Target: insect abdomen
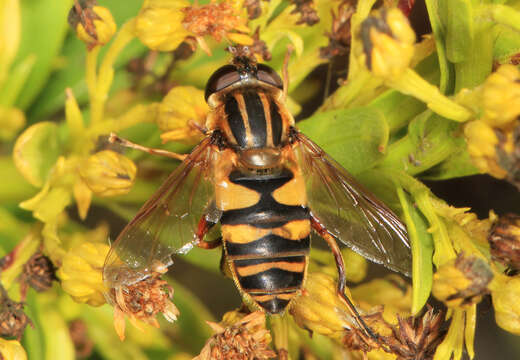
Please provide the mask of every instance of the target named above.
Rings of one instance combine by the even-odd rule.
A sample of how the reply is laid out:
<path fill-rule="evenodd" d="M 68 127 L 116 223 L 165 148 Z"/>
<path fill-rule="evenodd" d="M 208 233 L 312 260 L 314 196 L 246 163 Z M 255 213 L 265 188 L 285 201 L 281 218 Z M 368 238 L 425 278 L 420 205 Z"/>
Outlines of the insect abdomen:
<path fill-rule="evenodd" d="M 247 176 L 236 170 L 229 175 L 229 182 L 257 193 L 259 201 L 247 207 L 224 210 L 221 219 L 222 233 L 226 251 L 226 257 L 230 263 L 237 285 L 261 307 L 271 314 L 283 312 L 292 298 L 299 292 L 305 277 L 310 246 L 310 223 L 308 210 L 305 206 L 305 194 L 301 188 L 301 178 L 294 179 L 294 173 L 285 168 L 280 174 L 265 176 Z M 288 194 L 294 194 L 293 198 L 288 198 Z"/>

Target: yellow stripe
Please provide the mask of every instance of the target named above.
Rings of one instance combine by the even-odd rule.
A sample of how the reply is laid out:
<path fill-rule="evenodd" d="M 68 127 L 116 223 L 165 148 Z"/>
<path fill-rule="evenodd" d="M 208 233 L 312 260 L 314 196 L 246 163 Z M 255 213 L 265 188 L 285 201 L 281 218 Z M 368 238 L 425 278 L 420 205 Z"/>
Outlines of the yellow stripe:
<path fill-rule="evenodd" d="M 288 240 L 293 240 L 298 241 L 306 237 L 310 234 L 311 228 L 309 220 L 303 219 L 305 220 L 294 220 L 280 227 L 272 229 L 264 229 L 245 224 L 233 225 L 222 225 L 221 230 L 222 236 L 224 240 L 229 242 L 243 244 L 249 243 L 267 235 L 272 234 L 282 237 Z"/>
<path fill-rule="evenodd" d="M 295 263 L 293 262 L 287 262 L 281 261 L 279 262 L 274 262 L 251 265 L 240 267 L 235 264 L 237 273 L 242 277 L 247 276 L 253 275 L 275 268 L 292 272 L 303 272 L 305 268 L 305 261 Z"/>
<path fill-rule="evenodd" d="M 234 96 L 238 104 L 241 116 L 243 120 L 246 131 L 247 145 L 250 147 L 254 146 L 253 145 L 253 139 L 250 125 L 249 121 L 246 107 L 244 99 L 242 94 L 240 93 L 235 93 Z"/>
<path fill-rule="evenodd" d="M 267 98 L 265 93 L 261 92 L 258 93 L 263 106 L 266 123 L 266 132 L 267 136 L 266 141 L 266 146 L 269 147 L 273 147 L 273 145 L 272 123 L 269 100 Z"/>

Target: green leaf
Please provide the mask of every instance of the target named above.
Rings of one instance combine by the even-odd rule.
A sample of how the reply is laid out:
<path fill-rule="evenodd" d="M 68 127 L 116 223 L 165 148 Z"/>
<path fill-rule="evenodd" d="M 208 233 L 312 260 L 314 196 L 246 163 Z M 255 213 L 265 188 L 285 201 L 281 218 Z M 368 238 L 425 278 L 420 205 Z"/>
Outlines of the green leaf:
<path fill-rule="evenodd" d="M 45 341 L 45 359 L 62 360 L 75 360 L 75 352 L 74 345 L 71 339 L 68 326 L 61 315 L 55 310 L 55 306 L 49 304 L 40 310 L 40 319 Z"/>
<path fill-rule="evenodd" d="M 48 176 L 49 172 L 61 153 L 61 145 L 59 141 L 59 130 L 57 124 L 50 122 L 41 122 L 26 129 L 18 138 L 14 146 L 13 155 L 14 163 L 19 171 L 30 184 L 41 188 Z"/>
<path fill-rule="evenodd" d="M 60 1 L 50 0 L 21 0 L 22 26 L 22 34 L 20 46 L 17 56 L 19 62 L 25 59 L 32 54 L 36 57 L 36 62 L 24 88 L 16 102 L 17 106 L 23 109 L 27 108 L 38 94 L 45 84 L 53 68 L 53 62 L 61 47 L 68 27 L 67 20 L 67 16 L 72 4 L 72 0 L 64 0 Z"/>
<path fill-rule="evenodd" d="M 459 128 L 459 124 L 444 118 L 427 110 L 415 118 L 410 124 L 408 130 L 408 135 L 389 146 L 387 156 L 378 165 L 382 168 L 386 168 L 399 169 L 413 175 L 418 174 L 427 170 L 443 161 L 455 152 L 459 150 L 464 140 L 455 136 L 455 131 Z"/>
<path fill-rule="evenodd" d="M 27 295 L 26 304 L 24 310 L 29 318 L 31 319 L 33 326 L 28 326 L 25 330 L 23 335 L 22 344 L 27 353 L 28 359 L 35 360 L 46 360 L 44 356 L 45 347 L 44 344 L 44 335 L 41 323 L 39 317 L 39 309 L 36 298 L 36 293 L 33 291 L 29 291 Z"/>
<path fill-rule="evenodd" d="M 496 29 L 497 33 L 496 39 L 494 43 L 493 56 L 499 63 L 504 63 L 508 62 L 511 56 L 520 53 L 520 37 L 518 31 L 514 30 L 507 26 L 503 25 L 496 25 Z"/>
<path fill-rule="evenodd" d="M 404 214 L 404 218 L 407 226 L 408 235 L 410 240 L 413 259 L 412 272 L 413 289 L 412 298 L 412 314 L 417 314 L 427 302 L 431 291 L 433 278 L 433 268 L 432 264 L 433 244 L 432 237 L 428 231 L 428 224 L 426 220 L 414 205 L 410 198 L 401 187 L 398 187 L 398 194 Z"/>
<path fill-rule="evenodd" d="M 297 124 L 300 130 L 312 139 L 337 161 L 353 174 L 358 173 L 371 167 L 379 160 L 383 158 L 389 135 L 389 129 L 382 113 L 377 109 L 370 107 L 336 110 L 320 113 Z"/>
<path fill-rule="evenodd" d="M 439 0 L 439 9 L 446 27 L 446 55 L 450 62 L 457 63 L 466 60 L 471 55 L 472 45 L 474 36 L 473 29 L 473 12 L 471 0 Z"/>
<path fill-rule="evenodd" d="M 11 70 L 6 82 L 0 90 L 0 104 L 7 107 L 11 106 L 15 101 L 23 88 L 35 64 L 36 57 L 34 55 L 30 55 L 11 69 Z"/>
<path fill-rule="evenodd" d="M 23 200 L 35 195 L 37 189 L 35 187 L 28 183 L 15 166 L 12 157 L 0 157 L 0 177 L 2 180 L 2 186 L 0 186 L 0 201 L 3 205 L 12 204 L 17 204 Z"/>
<path fill-rule="evenodd" d="M 480 172 L 472 162 L 465 144 L 461 144 L 461 149 L 454 153 L 441 163 L 421 175 L 421 179 L 436 180 L 444 180 L 454 178 L 479 174 Z M 464 142 L 464 139 L 460 139 L 461 142 Z"/>

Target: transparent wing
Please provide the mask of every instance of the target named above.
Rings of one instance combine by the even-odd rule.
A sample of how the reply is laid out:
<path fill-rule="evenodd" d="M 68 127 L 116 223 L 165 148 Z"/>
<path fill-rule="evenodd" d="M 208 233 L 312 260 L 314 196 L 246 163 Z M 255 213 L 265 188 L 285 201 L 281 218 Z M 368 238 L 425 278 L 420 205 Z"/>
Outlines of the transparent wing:
<path fill-rule="evenodd" d="M 406 275 L 410 275 L 412 261 L 410 247 L 405 226 L 393 212 L 354 179 L 346 170 L 303 134 L 297 132 L 295 152 L 306 182 L 308 205 L 311 212 L 327 230 L 344 244 L 373 262 L 380 263 L 394 271 L 398 271 Z"/>
<path fill-rule="evenodd" d="M 175 253 L 186 253 L 194 246 L 196 239 L 196 233 L 200 219 L 204 215 L 212 221 L 218 218 L 213 201 L 214 189 L 212 181 L 211 170 L 217 154 L 213 149 L 210 138 L 205 138 L 192 152 L 172 173 L 151 198 L 144 204 L 131 222 L 126 226 L 113 244 L 105 261 L 103 273 L 105 283 L 110 287 L 116 287 L 122 285 L 129 285 L 145 278 L 153 271 L 159 271 L 172 263 L 170 256 Z"/>

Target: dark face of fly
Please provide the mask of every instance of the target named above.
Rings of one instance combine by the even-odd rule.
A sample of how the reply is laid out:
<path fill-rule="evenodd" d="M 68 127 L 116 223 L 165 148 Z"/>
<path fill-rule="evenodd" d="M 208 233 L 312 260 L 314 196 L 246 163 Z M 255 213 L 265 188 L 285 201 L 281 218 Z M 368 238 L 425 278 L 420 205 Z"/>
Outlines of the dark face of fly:
<path fill-rule="evenodd" d="M 235 57 L 233 64 L 223 66 L 211 76 L 206 86 L 205 97 L 215 116 L 208 121 L 208 129 L 213 130 L 220 130 L 229 146 L 236 150 L 240 161 L 244 167 L 254 170 L 263 170 L 278 167 L 281 161 L 281 149 L 286 143 L 288 138 L 287 133 L 294 122 L 292 117 L 283 104 L 283 82 L 277 73 L 267 65 L 254 63 L 248 57 Z"/>

